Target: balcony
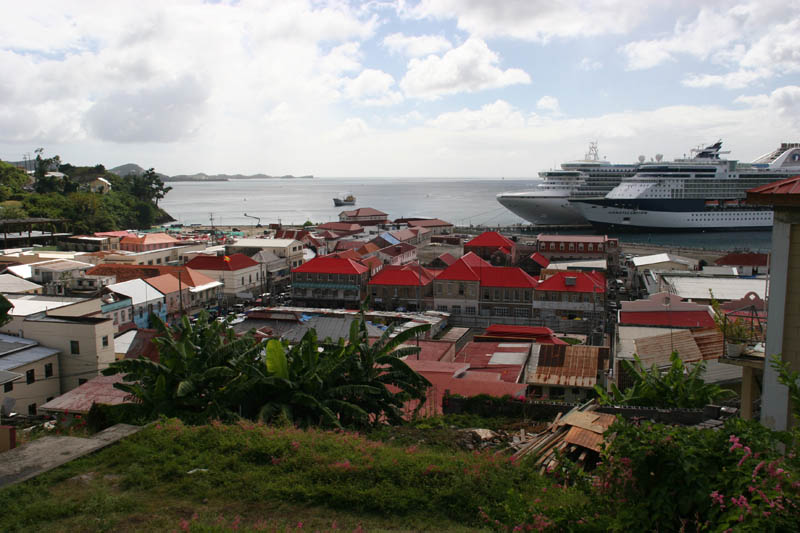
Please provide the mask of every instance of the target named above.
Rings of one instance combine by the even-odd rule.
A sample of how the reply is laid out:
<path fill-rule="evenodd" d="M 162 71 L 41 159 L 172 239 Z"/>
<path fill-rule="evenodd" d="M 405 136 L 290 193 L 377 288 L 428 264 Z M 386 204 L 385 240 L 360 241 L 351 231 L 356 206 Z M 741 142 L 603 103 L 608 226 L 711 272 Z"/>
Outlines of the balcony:
<path fill-rule="evenodd" d="M 359 285 L 330 282 L 306 282 L 296 281 L 292 284 L 294 288 L 305 289 L 336 289 L 357 291 L 361 290 Z"/>

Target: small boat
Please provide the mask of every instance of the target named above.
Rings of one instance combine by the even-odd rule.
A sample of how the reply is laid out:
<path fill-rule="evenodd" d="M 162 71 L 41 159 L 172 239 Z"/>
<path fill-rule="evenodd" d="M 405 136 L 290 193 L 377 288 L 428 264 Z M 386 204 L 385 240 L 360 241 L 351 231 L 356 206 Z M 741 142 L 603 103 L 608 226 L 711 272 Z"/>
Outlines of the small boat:
<path fill-rule="evenodd" d="M 337 206 L 355 205 L 356 199 L 353 194 L 346 194 L 341 197 L 337 197 L 333 198 L 334 205 Z"/>
<path fill-rule="evenodd" d="M 708 200 L 705 202 L 705 206 L 710 207 L 714 207 L 719 206 L 719 201 L 717 200 Z"/>

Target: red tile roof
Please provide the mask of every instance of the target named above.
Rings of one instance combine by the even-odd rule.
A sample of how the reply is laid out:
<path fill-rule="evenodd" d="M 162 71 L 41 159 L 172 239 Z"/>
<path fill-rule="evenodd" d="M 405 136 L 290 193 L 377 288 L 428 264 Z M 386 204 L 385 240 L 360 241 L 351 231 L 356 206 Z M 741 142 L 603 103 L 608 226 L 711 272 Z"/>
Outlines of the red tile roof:
<path fill-rule="evenodd" d="M 228 271 L 236 271 L 255 266 L 259 264 L 251 258 L 241 253 L 235 253 L 227 256 L 198 255 L 188 262 L 186 266 L 199 270 Z"/>
<path fill-rule="evenodd" d="M 362 231 L 363 227 L 357 223 L 345 222 L 328 222 L 317 226 L 318 229 L 336 231 L 352 232 L 356 233 Z"/>
<path fill-rule="evenodd" d="M 340 216 L 354 217 L 367 216 L 381 216 L 386 217 L 388 214 L 370 207 L 366 207 L 364 208 L 359 208 L 354 210 L 341 212 Z"/>
<path fill-rule="evenodd" d="M 768 254 L 747 252 L 732 252 L 714 261 L 716 265 L 733 266 L 768 266 Z"/>
<path fill-rule="evenodd" d="M 382 269 L 383 264 L 379 257 L 375 256 L 369 256 L 371 257 L 364 258 L 360 260 L 361 263 L 369 268 L 371 272 L 375 273 L 378 270 Z"/>
<path fill-rule="evenodd" d="M 663 311 L 620 311 L 619 316 L 619 325 L 650 326 L 693 328 L 713 328 L 715 325 L 713 318 L 708 311 Z"/>
<path fill-rule="evenodd" d="M 435 278 L 434 274 L 417 264 L 410 264 L 406 265 L 387 265 L 377 274 L 372 279 L 368 285 L 416 286 L 424 286 L 429 284 Z"/>
<path fill-rule="evenodd" d="M 305 273 L 319 273 L 342 274 L 360 274 L 365 272 L 369 269 L 362 264 L 352 259 L 338 257 L 329 255 L 327 256 L 319 256 L 292 270 L 292 272 Z"/>
<path fill-rule="evenodd" d="M 559 272 L 538 283 L 537 290 L 564 292 L 595 293 L 605 293 L 606 290 L 605 277 L 601 272 L 584 272 L 570 271 L 568 272 Z M 574 284 L 567 284 L 567 278 L 575 278 Z"/>
<path fill-rule="evenodd" d="M 471 247 L 495 247 L 499 248 L 504 247 L 509 249 L 514 247 L 515 243 L 506 237 L 497 232 L 492 231 L 488 231 L 481 234 L 464 244 L 464 248 Z"/>

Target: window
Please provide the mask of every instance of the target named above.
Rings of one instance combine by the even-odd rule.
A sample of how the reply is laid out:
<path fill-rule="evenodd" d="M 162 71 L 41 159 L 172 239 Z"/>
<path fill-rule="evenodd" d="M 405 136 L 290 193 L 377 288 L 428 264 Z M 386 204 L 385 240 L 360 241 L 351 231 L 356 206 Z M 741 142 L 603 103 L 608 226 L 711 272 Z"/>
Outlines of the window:
<path fill-rule="evenodd" d="M 160 258 L 159 257 L 156 261 L 156 264 L 160 264 L 162 263 L 162 259 Z"/>
<path fill-rule="evenodd" d="M 437 307 L 437 311 L 443 312 L 447 312 L 447 306 L 445 305 L 438 305 Z"/>
<path fill-rule="evenodd" d="M 71 340 L 70 343 L 70 353 L 74 355 L 76 355 L 80 354 L 79 343 L 79 341 Z M 141 315 L 141 309 L 140 311 L 140 317 Z"/>
<path fill-rule="evenodd" d="M 13 382 L 8 382 L 4 384 L 4 393 L 8 393 L 13 391 Z"/>
<path fill-rule="evenodd" d="M 31 384 L 35 382 L 35 369 L 31 369 L 26 372 L 26 382 L 27 384 Z"/>
<path fill-rule="evenodd" d="M 48 363 L 44 365 L 45 374 L 45 378 L 49 378 L 53 376 L 53 365 L 52 363 Z"/>
<path fill-rule="evenodd" d="M 460 305 L 453 305 L 451 309 L 452 314 L 459 314 L 461 313 L 461 309 Z"/>
<path fill-rule="evenodd" d="M 474 316 L 476 313 L 476 308 L 473 306 L 469 306 L 465 307 L 465 314 L 468 315 Z"/>
<path fill-rule="evenodd" d="M 35 403 L 28 405 L 28 415 L 33 416 L 35 416 L 37 412 L 37 404 Z"/>
<path fill-rule="evenodd" d="M 108 347 L 109 345 L 109 340 L 108 336 L 103 336 L 102 339 L 102 346 L 104 347 Z"/>

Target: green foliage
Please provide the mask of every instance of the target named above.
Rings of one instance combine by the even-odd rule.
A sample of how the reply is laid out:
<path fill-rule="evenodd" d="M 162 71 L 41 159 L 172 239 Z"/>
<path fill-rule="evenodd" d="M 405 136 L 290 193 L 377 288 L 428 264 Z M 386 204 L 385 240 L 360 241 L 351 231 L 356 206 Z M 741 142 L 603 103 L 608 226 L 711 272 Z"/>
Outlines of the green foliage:
<path fill-rule="evenodd" d="M 793 370 L 787 361 L 783 361 L 780 355 L 776 355 L 771 358 L 770 364 L 778 373 L 778 381 L 789 389 L 793 414 L 800 427 L 800 371 Z"/>
<path fill-rule="evenodd" d="M 654 365 L 649 369 L 645 369 L 639 357 L 634 354 L 634 362 L 621 360 L 620 365 L 623 371 L 633 378 L 634 382 L 632 386 L 621 392 L 616 385 L 612 383 L 610 392 L 605 391 L 602 387 L 596 385 L 595 390 L 598 395 L 600 403 L 604 405 L 625 405 L 666 408 L 670 407 L 681 408 L 698 408 L 735 394 L 717 385 L 705 383 L 702 378 L 705 368 L 705 362 L 701 361 L 688 368 L 684 365 L 677 352 L 673 352 L 670 357 L 671 366 L 664 373 Z"/>
<path fill-rule="evenodd" d="M 726 342 L 737 344 L 741 344 L 754 337 L 753 327 L 749 325 L 739 318 L 730 319 L 723 311 L 719 303 L 713 295 L 713 291 L 709 289 L 711 297 L 711 304 L 714 314 L 714 321 L 716 326 L 724 335 Z"/>
<path fill-rule="evenodd" d="M 176 328 L 155 319 L 160 336 L 154 340 L 159 349 L 160 359 L 157 363 L 147 359 L 123 360 L 111 364 L 104 374 L 124 373 L 126 382 L 114 386 L 133 395 L 150 420 L 160 416 L 177 417 L 191 423 L 206 423 L 214 418 L 229 421 L 242 417 L 271 421 L 285 419 L 298 426 L 361 427 L 403 421 L 405 402 L 415 400 L 422 406 L 429 383 L 404 363 L 400 357 L 416 352 L 417 348 L 403 348 L 399 345 L 428 326 L 413 328 L 391 338 L 392 327 L 373 345 L 368 339 L 365 319 L 354 321 L 348 342 L 320 344 L 311 329 L 298 344 L 289 347 L 274 339 L 262 345 L 250 332 L 238 338 L 227 324 L 210 320 L 207 314 L 202 314 L 194 325 L 186 319 Z"/>

